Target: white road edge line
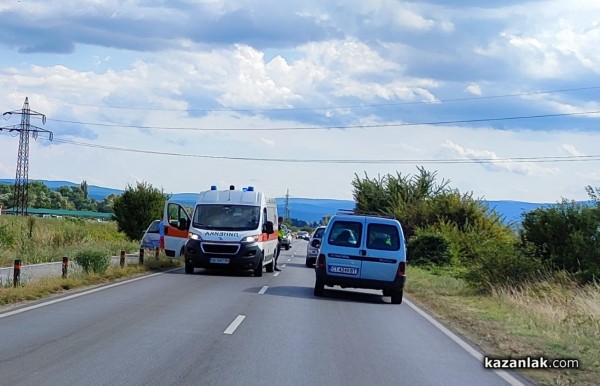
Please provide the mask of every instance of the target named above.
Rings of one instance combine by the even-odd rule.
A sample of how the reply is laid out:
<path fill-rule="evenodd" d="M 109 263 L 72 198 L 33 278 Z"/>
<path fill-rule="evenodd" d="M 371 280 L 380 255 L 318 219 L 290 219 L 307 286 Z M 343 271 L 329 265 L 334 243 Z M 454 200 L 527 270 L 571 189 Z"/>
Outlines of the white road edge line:
<path fill-rule="evenodd" d="M 264 294 L 268 288 L 268 286 L 263 286 L 259 292 L 257 293 L 260 295 Z"/>
<path fill-rule="evenodd" d="M 224 334 L 232 335 L 235 331 L 246 317 L 245 315 L 238 315 L 234 320 L 228 327 L 224 332 Z"/>
<path fill-rule="evenodd" d="M 145 279 L 159 275 L 179 269 L 180 267 L 166 271 L 139 277 L 124 281 L 100 287 L 64 297 L 52 300 L 42 303 L 26 307 L 0 314 L 0 319 L 25 312 L 40 308 L 76 298 L 111 288 L 122 285 Z"/>
<path fill-rule="evenodd" d="M 280 273 L 281 272 L 277 272 L 272 275 L 275 277 L 277 277 Z"/>
<path fill-rule="evenodd" d="M 483 363 L 483 355 L 472 347 L 462 339 L 433 318 L 414 304 L 405 298 L 403 303 L 405 303 L 451 339 L 472 356 L 476 358 L 479 362 Z M 504 370 L 492 370 L 500 377 L 513 386 L 525 386 L 525 384 Z"/>

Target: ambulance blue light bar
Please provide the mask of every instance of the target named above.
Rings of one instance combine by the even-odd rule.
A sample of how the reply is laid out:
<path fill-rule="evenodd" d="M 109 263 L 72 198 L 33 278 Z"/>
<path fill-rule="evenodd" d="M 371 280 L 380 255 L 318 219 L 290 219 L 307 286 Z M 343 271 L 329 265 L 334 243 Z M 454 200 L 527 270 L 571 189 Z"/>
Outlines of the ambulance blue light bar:
<path fill-rule="evenodd" d="M 217 186 L 216 185 L 212 185 L 211 188 L 211 190 L 217 190 Z"/>
<path fill-rule="evenodd" d="M 247 191 L 251 192 L 254 191 L 254 187 L 252 186 L 248 186 Z"/>

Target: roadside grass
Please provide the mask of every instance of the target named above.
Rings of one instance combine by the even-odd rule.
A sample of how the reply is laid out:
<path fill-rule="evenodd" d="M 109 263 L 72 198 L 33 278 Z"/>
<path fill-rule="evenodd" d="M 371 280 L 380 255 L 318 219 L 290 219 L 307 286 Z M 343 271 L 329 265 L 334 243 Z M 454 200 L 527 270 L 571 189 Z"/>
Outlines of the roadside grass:
<path fill-rule="evenodd" d="M 430 312 L 478 345 L 490 356 L 511 358 L 534 357 L 544 356 L 551 359 L 574 358 L 580 360 L 580 369 L 546 370 L 521 370 L 522 374 L 540 384 L 549 385 L 598 385 L 600 381 L 600 285 L 579 286 L 565 274 L 558 274 L 543 281 L 515 287 L 499 287 L 493 289 L 490 296 L 475 292 L 461 279 L 453 276 L 453 272 L 440 270 L 430 271 L 416 267 L 410 267 L 406 287 L 407 294 Z"/>
<path fill-rule="evenodd" d="M 181 265 L 179 261 L 170 259 L 161 255 L 158 260 L 153 257 L 144 259 L 144 265 L 133 264 L 122 267 L 115 265 L 109 267 L 104 274 L 86 274 L 80 269 L 74 269 L 70 268 L 70 272 L 67 278 L 57 277 L 49 277 L 33 279 L 25 277 L 21 279 L 20 285 L 13 287 L 13 283 L 1 283 L 0 288 L 0 306 L 4 306 L 21 302 L 37 300 L 53 295 L 67 293 L 72 290 L 79 289 L 91 286 L 100 285 L 120 280 L 145 274 L 151 271 L 160 271 L 177 267 Z"/>
<path fill-rule="evenodd" d="M 20 259 L 23 265 L 61 261 L 63 256 L 71 257 L 82 251 L 90 249 L 102 249 L 117 256 L 122 249 L 128 253 L 139 250 L 139 243 L 127 240 L 124 233 L 118 232 L 116 222 L 98 222 L 75 219 L 65 219 L 7 216 L 0 216 L 0 267 L 8 267 L 13 265 L 15 259 Z"/>

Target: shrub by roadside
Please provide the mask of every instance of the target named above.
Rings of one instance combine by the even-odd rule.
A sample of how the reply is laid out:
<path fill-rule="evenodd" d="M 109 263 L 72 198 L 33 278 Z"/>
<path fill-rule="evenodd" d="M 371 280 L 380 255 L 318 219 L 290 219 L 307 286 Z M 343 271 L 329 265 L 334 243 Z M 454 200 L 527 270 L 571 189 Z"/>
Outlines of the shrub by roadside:
<path fill-rule="evenodd" d="M 84 250 L 79 252 L 75 255 L 74 260 L 78 265 L 82 267 L 83 271 L 88 274 L 92 272 L 98 274 L 104 274 L 109 266 L 111 257 L 108 253 L 98 250 Z"/>

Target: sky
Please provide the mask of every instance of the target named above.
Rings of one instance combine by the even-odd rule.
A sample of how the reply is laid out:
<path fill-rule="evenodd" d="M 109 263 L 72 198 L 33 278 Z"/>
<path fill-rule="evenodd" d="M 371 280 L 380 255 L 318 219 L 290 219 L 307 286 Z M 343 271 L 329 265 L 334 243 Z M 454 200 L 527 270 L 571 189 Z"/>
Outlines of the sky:
<path fill-rule="evenodd" d="M 562 200 L 587 200 L 586 186 L 600 187 L 600 2 L 596 0 L 475 1 L 311 0 L 80 0 L 2 0 L 0 8 L 0 113 L 10 112 L 0 124 L 0 178 L 15 178 L 19 140 L 19 129 L 26 97 L 32 113 L 44 114 L 29 116 L 31 128 L 45 130 L 29 142 L 29 179 L 61 180 L 120 189 L 143 181 L 168 193 L 198 192 L 216 185 L 220 188 L 250 186 L 276 197 L 353 199 L 353 179 L 389 175 L 415 176 L 420 166 L 458 190 L 481 199 L 552 203 Z"/>

